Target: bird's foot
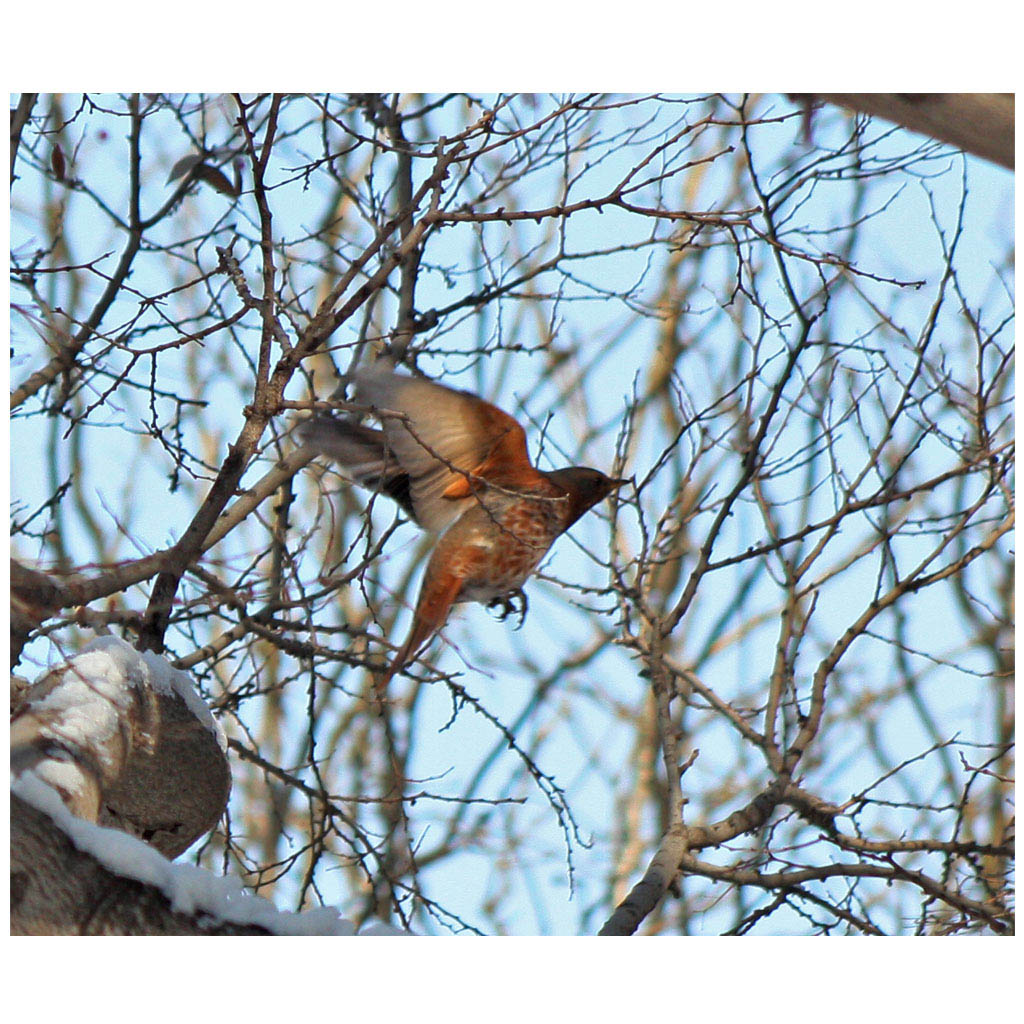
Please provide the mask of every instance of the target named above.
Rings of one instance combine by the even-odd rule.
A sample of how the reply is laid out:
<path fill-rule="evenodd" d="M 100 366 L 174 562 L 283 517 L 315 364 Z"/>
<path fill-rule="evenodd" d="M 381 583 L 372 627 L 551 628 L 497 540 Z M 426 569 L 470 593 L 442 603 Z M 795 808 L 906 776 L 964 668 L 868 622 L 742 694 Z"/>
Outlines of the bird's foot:
<path fill-rule="evenodd" d="M 499 621 L 504 621 L 513 613 L 518 615 L 519 622 L 515 627 L 516 631 L 520 629 L 524 623 L 528 607 L 528 602 L 525 592 L 519 588 L 491 600 L 486 606 L 490 610 L 501 608 L 501 612 L 498 617 Z"/>

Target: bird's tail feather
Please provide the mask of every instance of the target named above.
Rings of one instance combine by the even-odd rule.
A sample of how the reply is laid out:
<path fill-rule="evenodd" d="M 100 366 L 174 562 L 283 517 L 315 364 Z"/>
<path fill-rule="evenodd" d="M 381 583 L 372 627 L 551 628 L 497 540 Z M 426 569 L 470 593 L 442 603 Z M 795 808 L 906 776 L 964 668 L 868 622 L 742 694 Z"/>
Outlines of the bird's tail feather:
<path fill-rule="evenodd" d="M 382 690 L 386 688 L 392 677 L 414 659 L 433 636 L 444 626 L 451 608 L 460 591 L 463 580 L 450 572 L 432 579 L 428 568 L 423 590 L 419 597 L 408 637 L 393 659 L 379 685 Z"/>

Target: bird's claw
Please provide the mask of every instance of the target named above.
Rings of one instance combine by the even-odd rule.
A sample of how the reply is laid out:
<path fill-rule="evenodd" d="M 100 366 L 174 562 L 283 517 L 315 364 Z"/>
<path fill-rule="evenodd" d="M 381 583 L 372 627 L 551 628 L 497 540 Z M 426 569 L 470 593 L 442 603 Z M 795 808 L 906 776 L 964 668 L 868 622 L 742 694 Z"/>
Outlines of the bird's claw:
<path fill-rule="evenodd" d="M 517 614 L 519 620 L 514 629 L 518 630 L 522 628 L 528 608 L 528 602 L 525 592 L 520 588 L 495 598 L 485 606 L 490 610 L 501 608 L 501 612 L 498 617 L 499 621 L 504 621 L 513 613 Z"/>

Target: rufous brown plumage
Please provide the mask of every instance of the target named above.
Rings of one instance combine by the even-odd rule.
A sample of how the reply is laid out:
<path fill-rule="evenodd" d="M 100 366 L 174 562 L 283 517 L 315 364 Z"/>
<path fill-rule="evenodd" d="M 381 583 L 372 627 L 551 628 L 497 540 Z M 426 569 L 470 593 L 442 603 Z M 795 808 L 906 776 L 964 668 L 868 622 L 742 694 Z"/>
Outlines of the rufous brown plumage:
<path fill-rule="evenodd" d="M 479 397 L 420 378 L 394 373 L 389 367 L 379 364 L 355 375 L 355 401 L 377 410 L 381 429 L 366 426 L 353 419 L 317 415 L 302 426 L 303 440 L 318 452 L 334 458 L 353 481 L 392 497 L 422 528 L 441 535 L 427 564 L 408 636 L 380 682 L 381 687 L 414 658 L 445 623 L 453 603 L 471 601 L 512 609 L 512 602 L 558 536 L 590 509 L 625 482 L 584 466 L 543 472 L 532 465 L 523 428 L 514 418 Z"/>

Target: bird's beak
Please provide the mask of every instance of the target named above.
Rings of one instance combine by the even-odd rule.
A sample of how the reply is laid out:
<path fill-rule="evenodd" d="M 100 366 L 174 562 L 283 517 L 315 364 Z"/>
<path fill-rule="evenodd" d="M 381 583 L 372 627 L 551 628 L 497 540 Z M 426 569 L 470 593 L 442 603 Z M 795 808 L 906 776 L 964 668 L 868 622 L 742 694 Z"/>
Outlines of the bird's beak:
<path fill-rule="evenodd" d="M 631 481 L 627 478 L 608 479 L 608 493 L 610 494 Z"/>

